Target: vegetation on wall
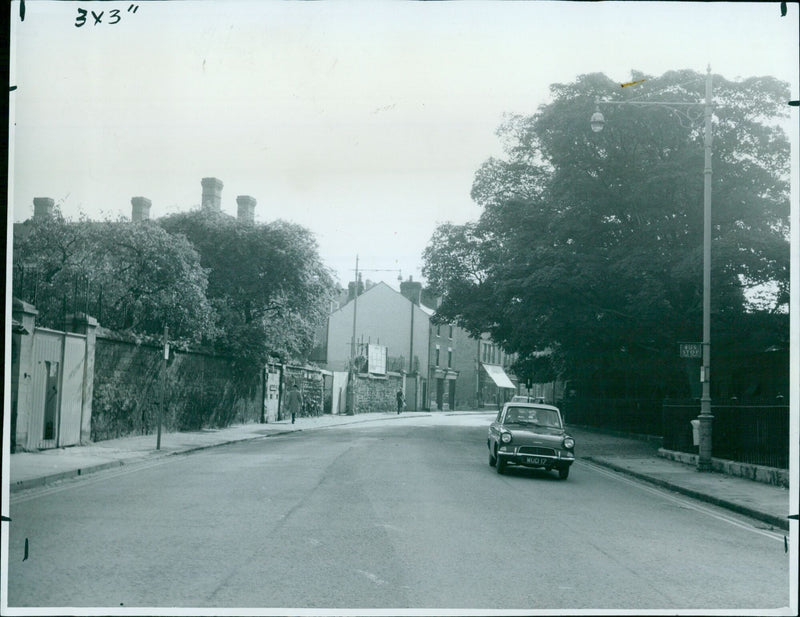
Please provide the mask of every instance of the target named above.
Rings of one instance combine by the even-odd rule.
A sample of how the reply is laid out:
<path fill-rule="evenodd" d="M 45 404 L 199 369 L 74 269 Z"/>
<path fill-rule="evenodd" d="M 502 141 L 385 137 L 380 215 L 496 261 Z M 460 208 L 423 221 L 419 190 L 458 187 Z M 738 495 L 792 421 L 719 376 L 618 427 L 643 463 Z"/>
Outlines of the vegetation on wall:
<path fill-rule="evenodd" d="M 262 395 L 259 367 L 251 367 L 251 374 L 243 374 L 240 366 L 226 358 L 199 353 L 172 352 L 165 372 L 161 347 L 98 338 L 95 356 L 94 390 L 91 434 L 94 441 L 139 434 L 153 434 L 157 429 L 158 414 L 163 398 L 164 407 L 161 417 L 164 430 L 169 431 L 224 427 L 234 422 L 244 423 L 261 420 Z M 166 374 L 166 389 L 163 381 Z"/>

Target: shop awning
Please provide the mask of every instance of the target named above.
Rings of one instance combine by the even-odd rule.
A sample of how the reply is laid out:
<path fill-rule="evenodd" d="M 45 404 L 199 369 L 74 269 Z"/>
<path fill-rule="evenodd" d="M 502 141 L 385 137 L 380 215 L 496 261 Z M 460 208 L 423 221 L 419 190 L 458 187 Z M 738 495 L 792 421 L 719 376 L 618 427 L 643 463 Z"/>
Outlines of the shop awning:
<path fill-rule="evenodd" d="M 504 388 L 515 389 L 515 387 L 501 366 L 482 363 L 483 368 L 484 368 L 489 376 L 499 388 Z"/>

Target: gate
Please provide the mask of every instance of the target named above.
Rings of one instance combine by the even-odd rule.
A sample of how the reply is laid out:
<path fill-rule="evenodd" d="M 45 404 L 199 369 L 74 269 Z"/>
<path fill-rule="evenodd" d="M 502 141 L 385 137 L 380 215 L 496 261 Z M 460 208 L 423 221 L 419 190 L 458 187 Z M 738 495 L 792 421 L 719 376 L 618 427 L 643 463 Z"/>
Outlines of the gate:
<path fill-rule="evenodd" d="M 273 366 L 269 366 L 265 369 L 266 373 L 266 383 L 264 404 L 266 420 L 268 423 L 277 421 L 278 417 L 280 397 L 280 372 L 278 368 Z"/>
<path fill-rule="evenodd" d="M 43 449 L 77 445 L 80 441 L 82 404 L 86 341 L 86 336 L 49 330 L 35 327 L 33 343 L 32 368 L 32 406 L 26 448 L 31 449 Z"/>

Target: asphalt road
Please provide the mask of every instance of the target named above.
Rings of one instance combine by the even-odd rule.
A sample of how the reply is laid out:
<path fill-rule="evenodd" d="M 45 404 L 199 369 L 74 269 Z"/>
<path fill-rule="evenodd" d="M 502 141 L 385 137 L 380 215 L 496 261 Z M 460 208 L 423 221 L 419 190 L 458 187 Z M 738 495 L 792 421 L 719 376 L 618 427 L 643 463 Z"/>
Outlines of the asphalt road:
<path fill-rule="evenodd" d="M 459 609 L 518 610 L 589 609 L 644 610 L 652 609 L 747 610 L 777 609 L 789 604 L 789 564 L 782 537 L 748 520 L 651 487 L 582 461 L 575 464 L 568 480 L 560 481 L 555 473 L 514 468 L 501 477 L 489 466 L 485 440 L 489 414 L 408 418 L 304 432 L 206 450 L 133 468 L 116 469 L 43 489 L 12 494 L 8 563 L 8 607 L 148 607 Z"/>

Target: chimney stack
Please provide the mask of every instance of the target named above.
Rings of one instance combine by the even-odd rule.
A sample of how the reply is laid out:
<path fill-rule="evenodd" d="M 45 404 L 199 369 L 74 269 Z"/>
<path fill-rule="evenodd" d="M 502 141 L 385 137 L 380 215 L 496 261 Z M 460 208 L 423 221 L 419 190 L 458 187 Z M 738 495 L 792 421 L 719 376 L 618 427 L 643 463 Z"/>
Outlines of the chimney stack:
<path fill-rule="evenodd" d="M 34 209 L 33 219 L 37 221 L 48 219 L 52 217 L 54 209 L 54 201 L 52 198 L 42 197 L 36 197 L 33 199 Z"/>
<path fill-rule="evenodd" d="M 348 282 L 348 301 L 352 301 L 355 297 L 356 283 L 354 282 Z M 358 287 L 358 295 L 361 296 L 365 291 L 363 282 L 359 274 Z"/>
<path fill-rule="evenodd" d="M 201 179 L 202 191 L 201 209 L 206 210 L 221 211 L 221 194 L 223 186 L 223 182 L 216 178 L 210 177 Z"/>
<path fill-rule="evenodd" d="M 149 220 L 150 216 L 151 200 L 144 197 L 139 196 L 131 198 L 132 210 L 131 218 L 133 222 L 141 222 L 139 221 Z"/>
<path fill-rule="evenodd" d="M 422 286 L 421 282 L 414 282 L 412 276 L 409 276 L 408 281 L 402 281 L 400 285 L 400 291 L 402 295 L 412 301 L 414 304 L 419 305 L 421 300 Z"/>
<path fill-rule="evenodd" d="M 238 219 L 240 222 L 252 224 L 254 223 L 254 211 L 256 204 L 256 199 L 250 196 L 242 195 L 236 197 L 238 208 Z"/>

